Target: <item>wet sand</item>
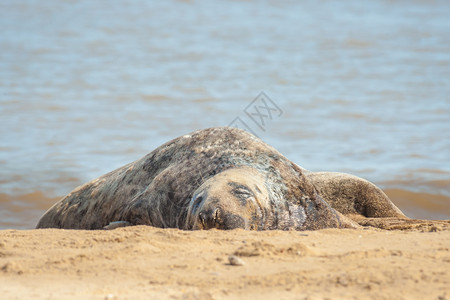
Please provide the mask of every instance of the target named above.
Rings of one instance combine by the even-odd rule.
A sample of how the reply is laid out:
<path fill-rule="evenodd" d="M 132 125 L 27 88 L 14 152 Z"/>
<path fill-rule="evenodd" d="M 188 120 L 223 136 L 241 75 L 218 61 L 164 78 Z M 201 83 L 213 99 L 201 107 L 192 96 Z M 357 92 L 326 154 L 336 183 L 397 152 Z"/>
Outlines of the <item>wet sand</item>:
<path fill-rule="evenodd" d="M 0 293 L 3 299 L 252 299 L 259 297 L 270 299 L 450 299 L 450 222 L 445 221 L 435 226 L 423 225 L 406 231 L 371 229 L 345 230 L 332 229 L 300 232 L 290 231 L 276 231 L 254 232 L 240 230 L 226 231 L 213 230 L 205 231 L 184 231 L 173 229 L 161 229 L 144 226 L 121 228 L 110 231 L 89 231 L 48 229 L 27 231 L 9 230 L 0 231 Z M 235 255 L 243 261 L 245 265 L 235 266 L 229 264 L 229 255 Z"/>

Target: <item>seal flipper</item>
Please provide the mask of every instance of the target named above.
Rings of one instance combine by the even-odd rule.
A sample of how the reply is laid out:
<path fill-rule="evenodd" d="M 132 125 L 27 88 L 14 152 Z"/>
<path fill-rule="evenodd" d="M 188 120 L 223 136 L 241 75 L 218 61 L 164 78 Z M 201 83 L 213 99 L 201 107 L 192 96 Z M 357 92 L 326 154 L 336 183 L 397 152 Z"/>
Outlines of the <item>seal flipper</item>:
<path fill-rule="evenodd" d="M 327 203 L 339 212 L 349 217 L 354 216 L 373 218 L 385 218 L 389 217 L 402 218 L 407 218 L 392 202 L 384 192 L 372 183 L 366 180 L 353 175 L 343 173 L 331 172 L 308 172 L 304 174 L 314 185 L 318 192 Z"/>
<path fill-rule="evenodd" d="M 111 222 L 107 225 L 102 228 L 105 230 L 111 230 L 122 227 L 132 226 L 134 225 L 129 222 L 125 221 L 113 221 L 115 222 Z"/>

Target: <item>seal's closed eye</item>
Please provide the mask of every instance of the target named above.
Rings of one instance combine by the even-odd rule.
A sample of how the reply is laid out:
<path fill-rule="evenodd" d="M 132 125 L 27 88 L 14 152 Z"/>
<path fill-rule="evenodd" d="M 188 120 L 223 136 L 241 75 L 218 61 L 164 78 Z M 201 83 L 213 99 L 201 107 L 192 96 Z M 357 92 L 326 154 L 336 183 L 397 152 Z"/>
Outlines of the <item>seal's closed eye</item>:
<path fill-rule="evenodd" d="M 243 198 L 245 197 L 246 198 L 252 197 L 255 195 L 252 192 L 246 189 L 242 188 L 238 188 L 234 189 L 230 192 L 236 196 Z"/>
<path fill-rule="evenodd" d="M 234 182 L 231 182 L 227 184 L 232 187 L 234 188 L 229 192 L 232 194 L 236 197 L 240 199 L 242 205 L 246 205 L 247 204 L 246 200 L 252 197 L 255 197 L 254 193 L 250 189 L 248 186 Z"/>

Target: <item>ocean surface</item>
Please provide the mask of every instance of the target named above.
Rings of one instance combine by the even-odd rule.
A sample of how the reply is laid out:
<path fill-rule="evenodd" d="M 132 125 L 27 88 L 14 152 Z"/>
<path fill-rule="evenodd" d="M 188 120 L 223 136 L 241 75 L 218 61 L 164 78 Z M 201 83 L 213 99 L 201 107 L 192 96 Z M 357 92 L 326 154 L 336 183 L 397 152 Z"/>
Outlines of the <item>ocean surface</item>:
<path fill-rule="evenodd" d="M 302 167 L 315 171 L 321 170 L 347 172 L 363 177 L 379 185 L 409 217 L 431 219 L 450 219 L 450 1 L 356 1 L 97 1 L 45 1 L 1 0 L 0 8 L 0 228 L 28 229 L 35 226 L 40 216 L 56 201 L 79 185 L 141 157 L 167 141 L 195 130 L 215 126 L 245 127 Z"/>

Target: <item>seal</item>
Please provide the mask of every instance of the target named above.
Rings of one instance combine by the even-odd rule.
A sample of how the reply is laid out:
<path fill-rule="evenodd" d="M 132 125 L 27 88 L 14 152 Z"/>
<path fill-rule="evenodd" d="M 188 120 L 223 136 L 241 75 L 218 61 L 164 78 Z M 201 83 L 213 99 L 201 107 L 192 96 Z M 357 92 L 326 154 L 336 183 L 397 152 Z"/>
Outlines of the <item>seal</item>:
<path fill-rule="evenodd" d="M 378 187 L 372 183 L 362 178 L 349 174 L 334 172 L 312 172 L 305 170 L 304 175 L 312 182 L 323 199 L 335 209 L 346 216 L 351 216 L 373 218 L 406 218 L 406 216 L 397 208 L 383 191 Z"/>
<path fill-rule="evenodd" d="M 345 216 L 355 214 L 366 217 L 403 216 L 399 209 L 374 185 L 360 178 L 350 175 L 335 173 L 314 173 L 297 166 L 272 147 L 244 130 L 227 127 L 216 127 L 197 131 L 177 138 L 159 147 L 140 159 L 80 186 L 50 208 L 37 223 L 38 228 L 91 229 L 114 228 L 125 225 L 147 225 L 164 228 L 177 228 L 189 230 L 217 228 L 221 229 L 272 230 L 310 230 L 326 228 L 355 228 L 359 225 Z"/>

